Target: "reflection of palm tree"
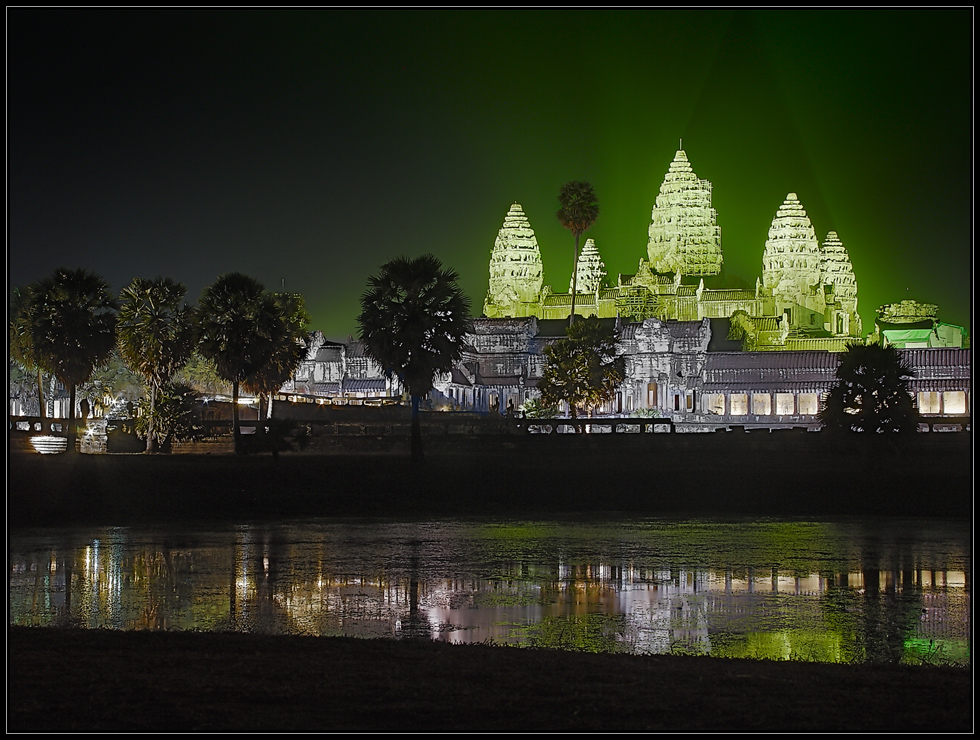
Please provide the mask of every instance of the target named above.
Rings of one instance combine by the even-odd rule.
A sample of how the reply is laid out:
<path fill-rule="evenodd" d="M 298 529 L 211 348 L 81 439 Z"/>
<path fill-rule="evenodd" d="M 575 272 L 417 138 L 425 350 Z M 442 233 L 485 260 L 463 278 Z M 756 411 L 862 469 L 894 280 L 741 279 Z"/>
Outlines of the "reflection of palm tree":
<path fill-rule="evenodd" d="M 183 300 L 186 290 L 184 286 L 168 278 L 153 280 L 137 278 L 122 293 L 117 331 L 119 351 L 129 368 L 143 377 L 149 387 L 149 410 L 146 451 L 153 452 L 157 445 L 154 423 L 158 395 L 163 385 L 170 381 L 174 372 L 186 362 L 192 348 L 192 330 L 189 318 L 189 310 Z"/>
<path fill-rule="evenodd" d="M 438 259 L 431 255 L 425 255 L 412 260 L 400 257 L 385 264 L 378 275 L 369 277 L 368 287 L 361 300 L 362 311 L 358 318 L 361 339 L 364 343 L 367 354 L 379 364 L 388 378 L 396 375 L 412 398 L 412 459 L 418 463 L 423 457 L 418 411 L 420 400 L 432 390 L 436 374 L 450 372 L 460 357 L 464 337 L 472 328 L 469 300 L 457 284 L 458 276 L 455 271 L 443 268 Z"/>
<path fill-rule="evenodd" d="M 200 335 L 200 352 L 214 362 L 218 376 L 232 383 L 234 448 L 237 455 L 241 453 L 238 401 L 240 384 L 265 364 L 273 350 L 276 325 L 276 307 L 273 299 L 258 281 L 240 273 L 232 273 L 220 277 L 206 289 L 197 307 L 197 322 Z"/>
<path fill-rule="evenodd" d="M 570 325 L 574 323 L 579 251 L 579 241 L 581 234 L 588 230 L 598 217 L 599 210 L 595 193 L 593 187 L 587 183 L 573 181 L 562 186 L 559 195 L 560 207 L 556 215 L 563 226 L 571 231 L 575 240 L 575 245 L 572 278 Z"/>
<path fill-rule="evenodd" d="M 52 373 L 69 391 L 68 428 L 68 451 L 73 453 L 76 435 L 75 422 L 76 387 L 90 378 L 95 367 L 107 361 L 115 344 L 116 310 L 117 304 L 106 283 L 101 277 L 81 269 L 73 270 L 60 268 L 50 277 L 32 287 L 27 320 L 34 355 L 40 367 Z"/>

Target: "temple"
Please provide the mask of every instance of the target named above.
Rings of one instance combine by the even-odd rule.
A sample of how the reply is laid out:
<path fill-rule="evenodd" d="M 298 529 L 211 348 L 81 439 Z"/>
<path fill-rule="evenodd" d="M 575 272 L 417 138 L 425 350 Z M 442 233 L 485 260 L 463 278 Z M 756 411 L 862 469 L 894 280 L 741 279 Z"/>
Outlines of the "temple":
<path fill-rule="evenodd" d="M 596 241 L 587 239 L 577 263 L 576 315 L 597 317 L 617 333 L 619 352 L 626 360 L 626 377 L 600 415 L 668 417 L 677 430 L 706 431 L 728 428 L 819 428 L 820 399 L 835 385 L 839 354 L 850 344 L 864 342 L 858 306 L 858 285 L 850 258 L 838 233 L 829 230 L 822 243 L 797 194 L 790 192 L 777 208 L 761 250 L 762 270 L 753 290 L 705 285 L 722 279 L 723 253 L 710 182 L 698 178 L 683 148 L 675 153 L 652 210 L 645 259 L 640 257 L 636 274 L 619 274 L 611 285 Z M 511 204 L 491 249 L 484 316 L 476 319 L 456 369 L 437 379 L 430 400 L 433 408 L 508 413 L 537 398 L 546 362 L 543 348 L 566 335 L 571 304 L 572 275 L 567 293 L 546 285 L 539 246 L 530 219 L 519 203 Z M 907 301 L 880 307 L 872 339 L 898 346 L 916 374 L 910 388 L 928 425 L 957 422 L 969 425 L 971 360 L 964 329 L 939 322 L 937 306 Z M 306 363 L 282 392 L 295 399 L 331 397 L 332 402 L 357 403 L 398 393 L 352 338 L 346 345 L 325 342 L 320 334 Z"/>
<path fill-rule="evenodd" d="M 796 193 L 789 193 L 775 214 L 763 248 L 761 277 L 753 291 L 734 287 L 706 287 L 705 277 L 720 277 L 723 264 L 721 232 L 712 203 L 712 184 L 696 175 L 684 149 L 676 151 L 651 212 L 646 259 L 639 259 L 636 274 L 619 274 L 614 285 L 608 285 L 606 269 L 594 239 L 588 239 L 578 260 L 576 314 L 633 321 L 655 318 L 688 321 L 719 318 L 732 319 L 747 349 L 764 350 L 820 349 L 841 352 L 849 342 L 861 336 L 857 283 L 847 250 L 836 232 L 830 231 L 822 244 Z M 511 205 L 491 251 L 489 288 L 483 307 L 487 318 L 511 318 L 568 319 L 571 305 L 571 275 L 568 292 L 557 291 L 543 283 L 543 267 L 532 225 L 518 202 Z"/>

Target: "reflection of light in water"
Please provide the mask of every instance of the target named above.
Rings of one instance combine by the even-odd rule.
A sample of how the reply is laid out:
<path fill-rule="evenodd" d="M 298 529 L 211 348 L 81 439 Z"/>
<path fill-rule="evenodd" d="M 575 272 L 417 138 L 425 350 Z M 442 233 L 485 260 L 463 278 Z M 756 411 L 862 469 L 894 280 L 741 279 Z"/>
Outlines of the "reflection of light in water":
<path fill-rule="evenodd" d="M 967 664 L 970 617 L 969 580 L 965 569 L 935 567 L 947 562 L 969 562 L 969 543 L 923 547 L 942 556 L 925 559 L 908 548 L 897 561 L 921 568 L 889 568 L 891 554 L 873 551 L 874 570 L 862 570 L 860 557 L 833 553 L 864 553 L 860 538 L 838 547 L 821 540 L 819 552 L 834 555 L 824 561 L 795 546 L 789 567 L 772 568 L 778 558 L 726 546 L 743 561 L 735 566 L 704 555 L 705 541 L 730 535 L 702 523 L 687 529 L 696 532 L 697 561 L 711 566 L 687 565 L 678 539 L 651 548 L 627 523 L 612 529 L 611 544 L 594 543 L 574 528 L 570 537 L 559 525 L 513 527 L 520 537 L 481 538 L 478 527 L 459 523 L 391 524 L 393 538 L 363 525 L 334 525 L 305 528 L 247 527 L 199 536 L 201 543 L 161 544 L 150 535 L 111 530 L 66 551 L 47 541 L 36 547 L 36 561 L 11 544 L 10 623 L 57 624 L 58 586 L 68 574 L 74 596 L 69 605 L 76 621 L 86 626 L 224 629 L 312 634 L 397 635 L 404 629 L 448 642 L 518 642 L 573 635 L 580 645 L 615 645 L 633 652 L 710 652 L 717 655 L 833 660 L 861 659 L 862 651 L 848 643 L 877 626 L 864 621 L 866 605 L 897 625 L 907 653 L 959 655 L 960 645 Z M 418 612 L 408 619 L 414 584 Z"/>

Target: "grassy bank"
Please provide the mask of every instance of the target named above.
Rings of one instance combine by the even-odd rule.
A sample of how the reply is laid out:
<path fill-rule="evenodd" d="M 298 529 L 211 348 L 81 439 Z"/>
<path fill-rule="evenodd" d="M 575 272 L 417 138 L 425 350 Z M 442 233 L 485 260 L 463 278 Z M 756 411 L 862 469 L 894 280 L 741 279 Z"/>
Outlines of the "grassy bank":
<path fill-rule="evenodd" d="M 937 435 L 903 451 L 840 447 L 823 438 L 796 434 L 789 436 L 648 435 L 641 439 L 609 435 L 429 440 L 426 463 L 416 467 L 408 462 L 407 441 L 370 440 L 348 442 L 334 454 L 285 454 L 275 461 L 269 454 L 241 457 L 230 455 L 100 455 L 48 456 L 22 453 L 8 455 L 8 523 L 13 526 L 82 523 L 106 525 L 203 519 L 240 520 L 316 516 L 434 516 L 573 513 L 613 511 L 647 514 L 787 515 L 822 516 L 851 514 L 956 517 L 972 516 L 972 435 Z"/>
<path fill-rule="evenodd" d="M 972 729 L 972 676 L 969 670 L 937 667 L 859 666 L 713 659 L 705 657 L 637 656 L 411 642 L 224 634 L 82 631 L 15 628 L 8 631 L 8 732 L 120 732 L 367 732 L 518 732 L 762 731 L 769 732 L 966 732 Z"/>

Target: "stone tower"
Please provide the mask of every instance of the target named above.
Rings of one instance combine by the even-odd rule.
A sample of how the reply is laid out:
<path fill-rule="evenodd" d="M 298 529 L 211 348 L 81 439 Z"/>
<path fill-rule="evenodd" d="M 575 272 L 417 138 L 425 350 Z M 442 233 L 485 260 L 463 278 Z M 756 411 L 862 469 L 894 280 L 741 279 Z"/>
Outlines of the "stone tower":
<path fill-rule="evenodd" d="M 684 275 L 704 276 L 719 274 L 723 262 L 720 228 L 717 224 L 717 213 L 711 206 L 712 185 L 709 181 L 699 179 L 693 171 L 684 150 L 678 150 L 663 181 L 652 213 L 647 250 L 651 268 L 660 273 L 679 272 Z"/>
<path fill-rule="evenodd" d="M 495 240 L 489 267 L 489 289 L 484 308 L 484 314 L 489 318 L 530 316 L 539 312 L 543 277 L 543 267 L 539 249 L 534 232 L 520 204 L 514 203 L 507 214 Z"/>
<path fill-rule="evenodd" d="M 576 288 L 578 293 L 593 294 L 603 285 L 607 272 L 593 238 L 588 238 L 579 256 L 577 267 L 577 281 Z M 569 291 L 572 292 L 572 282 L 570 278 Z"/>
<path fill-rule="evenodd" d="M 858 308 L 858 297 L 857 282 L 849 256 L 836 232 L 830 231 L 822 244 L 821 263 L 821 282 L 824 287 L 825 301 L 827 305 L 827 316 L 828 329 L 836 335 L 861 336 L 862 326 Z"/>
<path fill-rule="evenodd" d="M 778 313 L 789 313 L 791 327 L 820 327 L 823 323 L 824 304 L 821 283 L 822 254 L 814 229 L 796 194 L 789 193 L 773 220 L 768 233 L 763 259 L 763 286 L 772 293 Z"/>

